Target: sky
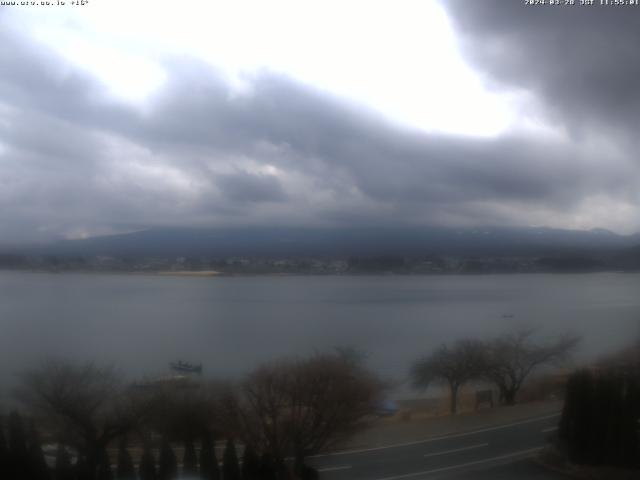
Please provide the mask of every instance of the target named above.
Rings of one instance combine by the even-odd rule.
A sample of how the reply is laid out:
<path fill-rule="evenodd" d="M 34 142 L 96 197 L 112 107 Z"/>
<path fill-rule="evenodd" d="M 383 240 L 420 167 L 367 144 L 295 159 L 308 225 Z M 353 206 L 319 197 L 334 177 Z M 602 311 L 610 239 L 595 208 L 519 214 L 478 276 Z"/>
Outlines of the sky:
<path fill-rule="evenodd" d="M 180 2 L 89 0 L 84 6 L 53 1 L 52 5 L 0 6 L 0 246 L 136 231 L 159 226 L 217 227 L 270 225 L 320 227 L 437 225 L 458 226 L 544 226 L 575 229 L 606 228 L 623 234 L 640 231 L 640 164 L 637 128 L 640 118 L 640 7 L 527 6 L 521 0 L 272 1 L 224 1 L 184 0 Z"/>

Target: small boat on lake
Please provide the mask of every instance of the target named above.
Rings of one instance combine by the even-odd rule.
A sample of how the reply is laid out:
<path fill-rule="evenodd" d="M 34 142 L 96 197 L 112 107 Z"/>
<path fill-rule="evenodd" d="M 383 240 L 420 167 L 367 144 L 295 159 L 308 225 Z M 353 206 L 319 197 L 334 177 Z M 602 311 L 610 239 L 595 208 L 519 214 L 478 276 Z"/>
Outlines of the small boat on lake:
<path fill-rule="evenodd" d="M 184 362 L 180 360 L 176 362 L 170 362 L 170 366 L 172 370 L 183 373 L 193 373 L 202 374 L 202 364 L 195 365 L 188 362 Z"/>

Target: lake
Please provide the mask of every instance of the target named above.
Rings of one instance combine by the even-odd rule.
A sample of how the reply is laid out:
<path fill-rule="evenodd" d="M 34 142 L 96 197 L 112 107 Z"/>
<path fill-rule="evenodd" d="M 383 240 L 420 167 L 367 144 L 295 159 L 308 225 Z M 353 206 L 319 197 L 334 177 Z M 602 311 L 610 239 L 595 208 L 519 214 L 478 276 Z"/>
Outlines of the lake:
<path fill-rule="evenodd" d="M 124 274 L 55 274 L 0 271 L 0 385 L 12 384 L 18 373 L 49 355 L 116 363 L 129 376 L 156 375 L 166 372 L 168 361 L 180 359 L 203 364 L 206 376 L 234 377 L 269 359 L 330 349 L 336 346 L 354 346 L 366 353 L 368 365 L 390 378 L 403 380 L 412 361 L 444 342 L 467 336 L 485 338 L 518 325 L 535 325 L 542 336 L 553 336 L 569 330 L 585 336 L 577 359 L 589 358 L 623 345 L 640 334 L 640 275 L 611 273 L 574 275 L 390 276 L 322 276 L 182 277 Z"/>

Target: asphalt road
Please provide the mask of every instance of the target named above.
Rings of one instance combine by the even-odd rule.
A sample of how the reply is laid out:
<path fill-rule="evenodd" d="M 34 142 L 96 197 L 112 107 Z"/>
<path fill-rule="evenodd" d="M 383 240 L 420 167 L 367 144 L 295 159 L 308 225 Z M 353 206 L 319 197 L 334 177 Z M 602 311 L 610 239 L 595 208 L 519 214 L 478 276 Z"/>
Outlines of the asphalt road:
<path fill-rule="evenodd" d="M 309 463 L 320 470 L 320 479 L 325 480 L 415 480 L 438 478 L 461 479 L 532 479 L 565 478 L 547 471 L 527 460 L 546 444 L 548 436 L 556 429 L 560 414 L 554 414 L 488 427 L 474 431 L 373 448 L 340 452 L 311 458 Z"/>

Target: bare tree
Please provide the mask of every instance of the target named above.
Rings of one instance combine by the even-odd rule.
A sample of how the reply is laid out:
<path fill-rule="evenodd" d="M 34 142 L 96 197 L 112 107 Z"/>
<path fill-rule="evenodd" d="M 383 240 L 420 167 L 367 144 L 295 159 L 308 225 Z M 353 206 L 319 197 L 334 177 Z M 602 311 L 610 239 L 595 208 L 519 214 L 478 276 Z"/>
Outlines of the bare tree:
<path fill-rule="evenodd" d="M 22 378 L 22 385 L 17 392 L 18 396 L 37 418 L 42 419 L 59 438 L 78 449 L 83 457 L 90 472 L 95 472 L 100 454 L 112 440 L 124 434 L 140 423 L 150 409 L 148 403 L 131 391 L 124 388 L 117 373 L 114 368 L 98 366 L 92 363 L 77 364 L 67 361 L 49 359 L 36 368 L 25 373 Z"/>
<path fill-rule="evenodd" d="M 453 415 L 458 411 L 458 395 L 460 387 L 471 380 L 479 377 L 484 372 L 485 358 L 485 350 L 483 345 L 480 341 L 472 340 L 459 340 L 451 346 L 443 345 L 430 355 L 418 361 L 412 366 L 411 373 L 414 385 L 421 388 L 426 388 L 433 383 L 443 383 L 449 386 L 450 392 L 450 410 Z"/>
<path fill-rule="evenodd" d="M 566 360 L 579 342 L 579 337 L 567 334 L 554 341 L 540 343 L 536 343 L 533 338 L 535 329 L 524 329 L 512 333 L 506 334 L 488 343 L 486 348 L 485 371 L 485 377 L 496 384 L 499 388 L 501 401 L 507 405 L 515 404 L 517 394 L 528 376 L 537 368 L 543 365 L 549 365 L 558 364 Z"/>
<path fill-rule="evenodd" d="M 383 388 L 382 383 L 357 363 L 336 354 L 315 355 L 307 360 L 285 361 L 264 366 L 253 372 L 228 404 L 233 412 L 235 431 L 245 443 L 271 456 L 281 471 L 286 456 L 293 456 L 300 466 L 306 457 L 334 447 L 362 427 L 367 417 L 374 412 L 376 403 Z"/>
<path fill-rule="evenodd" d="M 185 385 L 159 384 L 147 391 L 154 409 L 150 412 L 148 425 L 155 431 L 172 440 L 187 442 L 192 442 L 207 433 L 214 432 L 218 425 L 217 405 L 222 392 L 225 388 L 224 384 L 216 382 L 201 382 Z"/>

